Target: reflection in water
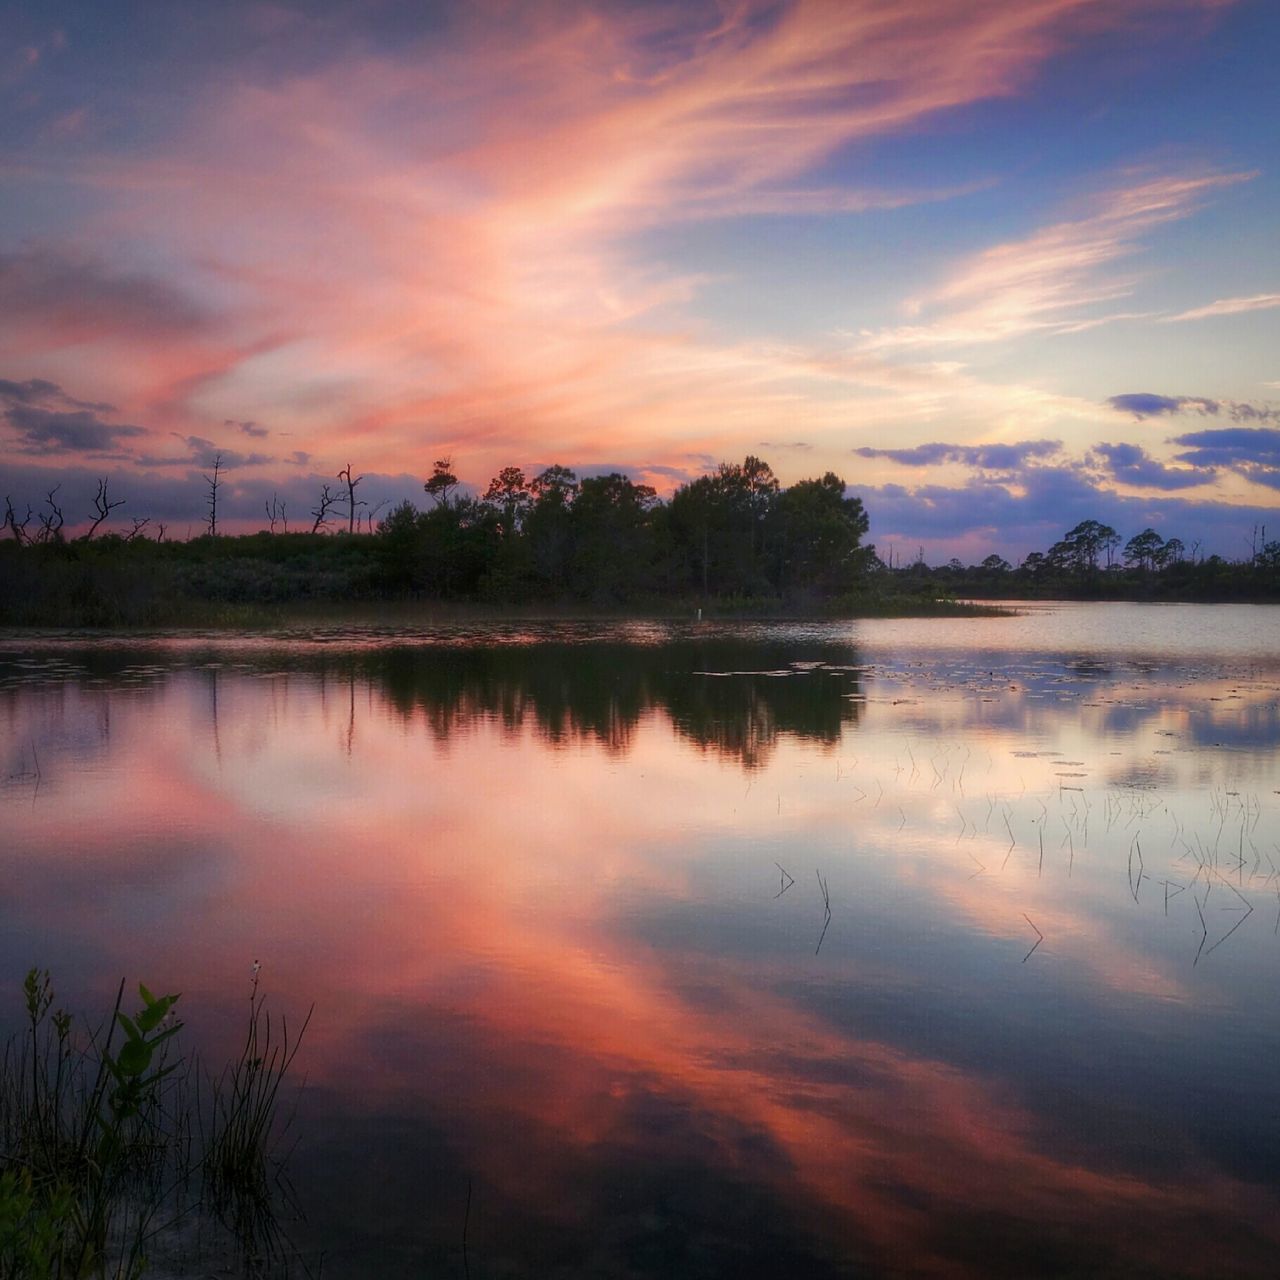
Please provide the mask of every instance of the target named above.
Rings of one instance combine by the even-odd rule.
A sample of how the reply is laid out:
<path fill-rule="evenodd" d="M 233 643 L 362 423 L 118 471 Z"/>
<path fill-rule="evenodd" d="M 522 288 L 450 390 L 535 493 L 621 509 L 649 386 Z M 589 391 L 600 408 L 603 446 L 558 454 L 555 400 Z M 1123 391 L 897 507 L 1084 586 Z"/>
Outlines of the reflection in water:
<path fill-rule="evenodd" d="M 543 643 L 60 647 L 0 667 L 6 892 L 0 948 L 9 975 L 39 959 L 89 1002 L 125 971 L 182 988 L 194 1031 L 215 1049 L 234 1035 L 249 959 L 261 956 L 276 1001 L 299 1009 L 315 1000 L 293 1175 L 309 1217 L 298 1236 L 334 1276 L 461 1274 L 463 1222 L 471 1275 L 1270 1275 L 1276 1246 L 1279 1022 L 1269 997 L 1278 956 L 1277 672 L 1271 668 L 956 649 L 885 649 L 784 628 L 747 640 L 730 635 Z"/>

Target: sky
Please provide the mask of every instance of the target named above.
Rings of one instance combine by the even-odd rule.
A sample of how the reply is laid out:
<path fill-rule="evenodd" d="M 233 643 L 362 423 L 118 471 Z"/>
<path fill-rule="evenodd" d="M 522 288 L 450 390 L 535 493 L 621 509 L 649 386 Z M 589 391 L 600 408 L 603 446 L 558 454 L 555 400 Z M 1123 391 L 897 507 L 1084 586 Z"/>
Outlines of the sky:
<path fill-rule="evenodd" d="M 971 561 L 1045 548 L 1081 519 L 1102 519 L 1126 538 L 1148 526 L 1204 552 L 1246 557 L 1261 528 L 1280 526 L 1280 85 L 1280 7 L 1271 0 L 684 0 L 678 3 L 117 3 L 0 3 L 0 495 L 38 510 L 53 485 L 71 526 L 88 518 L 98 477 L 109 477 L 114 529 L 148 516 L 179 538 L 202 529 L 211 461 L 221 455 L 223 529 L 256 530 L 275 494 L 295 527 L 308 527 L 321 487 L 350 463 L 372 508 L 413 497 L 440 457 L 474 490 L 505 466 L 624 472 L 665 494 L 723 461 L 763 456 L 785 484 L 834 470 L 866 504 L 880 554 Z"/>

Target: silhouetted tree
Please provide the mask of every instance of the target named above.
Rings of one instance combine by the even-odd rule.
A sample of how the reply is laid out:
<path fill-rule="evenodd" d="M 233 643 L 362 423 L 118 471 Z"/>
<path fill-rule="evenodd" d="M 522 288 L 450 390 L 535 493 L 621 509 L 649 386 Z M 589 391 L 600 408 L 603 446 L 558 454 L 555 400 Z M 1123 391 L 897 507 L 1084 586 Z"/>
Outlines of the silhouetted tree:
<path fill-rule="evenodd" d="M 505 540 L 510 541 L 519 533 L 522 521 L 532 502 L 532 494 L 521 468 L 510 466 L 503 468 L 491 481 L 483 496 L 484 501 L 494 505 L 500 513 L 502 535 Z"/>
<path fill-rule="evenodd" d="M 423 533 L 420 514 L 411 502 L 406 500 L 393 509 L 378 525 L 379 553 L 383 578 L 387 585 L 396 590 L 408 590 L 420 587 L 423 555 Z"/>
<path fill-rule="evenodd" d="M 62 484 L 57 484 L 47 493 L 45 503 L 49 509 L 48 513 L 38 513 L 38 519 L 41 527 L 36 539 L 41 542 L 61 542 L 63 536 L 61 531 L 65 524 L 65 515 L 55 498 Z"/>
<path fill-rule="evenodd" d="M 108 478 L 99 478 L 94 501 L 95 517 L 87 531 L 83 536 L 85 541 L 92 539 L 93 535 L 114 509 L 125 504 L 126 499 L 119 499 L 114 502 L 110 501 L 108 495 Z"/>
<path fill-rule="evenodd" d="M 1164 545 L 1163 539 L 1154 529 L 1149 528 L 1129 540 L 1124 549 L 1124 559 L 1131 564 L 1135 564 L 1148 572 L 1152 571 L 1159 561 Z"/>
<path fill-rule="evenodd" d="M 312 533 L 317 533 L 327 524 L 332 507 L 338 502 L 338 497 L 331 492 L 329 484 L 324 483 L 317 507 L 312 509 L 311 513 L 314 518 Z"/>
<path fill-rule="evenodd" d="M 207 527 L 210 536 L 217 536 L 218 507 L 220 484 L 221 454 L 217 453 L 214 459 L 212 476 L 204 476 L 208 488 L 207 503 L 208 508 Z"/>
<path fill-rule="evenodd" d="M 565 590 L 572 549 L 573 532 L 570 512 L 579 490 L 576 475 L 572 470 L 559 465 L 552 465 L 529 482 L 534 504 L 525 518 L 524 529 L 528 542 L 532 572 L 539 581 L 556 590 Z"/>
<path fill-rule="evenodd" d="M 364 479 L 363 475 L 353 478 L 351 464 L 347 463 L 345 469 L 337 473 L 337 478 L 344 480 L 348 493 L 349 521 L 349 534 L 354 534 L 357 506 L 368 505 L 362 502 L 358 503 L 354 496 L 356 487 Z"/>
<path fill-rule="evenodd" d="M 436 460 L 431 478 L 424 483 L 424 491 L 435 500 L 438 506 L 448 507 L 451 493 L 459 484 L 458 478 L 452 471 L 452 458 Z"/>
<path fill-rule="evenodd" d="M 819 479 L 804 480 L 782 491 L 775 502 L 783 571 L 778 585 L 788 594 L 813 592 L 840 593 L 851 590 L 867 571 L 874 549 L 861 547 L 861 540 L 870 525 L 860 498 L 846 496 L 845 480 L 829 471 Z"/>
<path fill-rule="evenodd" d="M 634 484 L 626 475 L 614 473 L 583 480 L 571 510 L 573 534 L 573 581 L 577 593 L 602 603 L 624 599 L 646 585 L 654 554 L 649 522 L 657 494 L 651 486 Z"/>
<path fill-rule="evenodd" d="M 12 536 L 19 545 L 30 542 L 30 538 L 27 532 L 28 526 L 32 517 L 32 509 L 28 506 L 25 518 L 21 521 L 17 520 L 10 496 L 6 495 L 5 526 L 12 532 Z"/>

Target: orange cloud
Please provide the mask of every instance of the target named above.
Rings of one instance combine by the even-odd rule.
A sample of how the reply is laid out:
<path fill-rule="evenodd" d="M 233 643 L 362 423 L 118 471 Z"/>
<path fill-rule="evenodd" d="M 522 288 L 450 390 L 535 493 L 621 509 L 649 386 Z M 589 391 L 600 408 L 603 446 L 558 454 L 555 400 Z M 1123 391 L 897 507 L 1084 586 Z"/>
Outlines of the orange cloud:
<path fill-rule="evenodd" d="M 1086 33 L 1214 7 L 1210 2 L 1137 0 L 1101 7 L 1093 0 L 1035 0 L 960 7 L 947 0 L 852 4 L 805 0 L 791 5 L 737 4 L 703 26 L 682 8 L 571 13 L 559 6 L 463 17 L 449 42 L 392 55 L 362 54 L 268 81 L 233 75 L 207 92 L 166 147 L 126 158 L 77 159 L 74 170 L 26 159 L 26 170 L 90 187 L 102 204 L 83 237 L 178 263 L 218 321 L 210 332 L 147 339 L 120 329 L 75 346 L 76 387 L 90 381 L 137 418 L 150 406 L 157 430 L 178 428 L 208 437 L 223 420 L 255 417 L 302 436 L 308 451 L 386 471 L 427 470 L 435 456 L 451 451 L 470 476 L 511 461 L 650 462 L 696 471 L 700 455 L 732 453 L 776 429 L 780 414 L 837 464 L 850 432 L 897 412 L 929 418 L 946 399 L 902 400 L 875 362 L 842 362 L 836 378 L 828 357 L 726 340 L 691 312 L 704 280 L 641 253 L 635 235 L 659 224 L 753 213 L 889 207 L 947 192 L 813 188 L 806 175 L 845 145 L 905 130 L 945 110 L 1023 91 L 1046 60 Z M 1066 300 L 1046 280 L 1090 248 L 1056 227 L 1014 252 L 993 251 L 939 295 L 960 331 L 1011 332 L 1059 313 Z M 1105 214 L 1092 257 L 1170 213 L 1118 206 Z M 42 375 L 65 370 L 68 353 L 32 318 L 22 347 Z M 999 400 L 1013 417 L 1038 393 L 970 387 L 979 414 Z M 994 283 L 1001 302 L 974 309 L 973 296 Z M 936 367 L 892 376 L 945 382 Z M 880 340 L 903 346 L 904 331 Z"/>

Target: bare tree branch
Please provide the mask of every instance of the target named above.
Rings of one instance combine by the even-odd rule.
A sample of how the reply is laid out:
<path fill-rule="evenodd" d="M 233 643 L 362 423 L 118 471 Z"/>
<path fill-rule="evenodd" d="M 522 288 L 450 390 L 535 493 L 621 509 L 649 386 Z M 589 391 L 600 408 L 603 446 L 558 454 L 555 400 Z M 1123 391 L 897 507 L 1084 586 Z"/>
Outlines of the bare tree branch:
<path fill-rule="evenodd" d="M 212 476 L 206 475 L 204 478 L 209 489 L 207 501 L 208 508 L 207 527 L 210 536 L 217 536 L 217 514 L 218 496 L 220 485 L 221 455 L 219 452 L 215 457 Z"/>
<path fill-rule="evenodd" d="M 319 532 L 324 525 L 328 522 L 330 509 L 340 500 L 337 496 L 331 493 L 329 485 L 327 483 L 322 486 L 322 490 L 318 506 L 310 512 L 315 518 L 312 530 L 313 534 Z"/>
<path fill-rule="evenodd" d="M 61 484 L 54 486 L 46 495 L 46 504 L 50 509 L 48 514 L 40 513 L 38 517 L 41 527 L 37 539 L 41 542 L 56 541 L 61 539 L 61 530 L 66 521 L 63 511 L 56 502 L 55 496 Z"/>
<path fill-rule="evenodd" d="M 283 517 L 284 504 L 279 502 L 278 493 L 274 490 L 270 502 L 263 501 L 269 524 L 269 532 L 275 535 L 277 522 Z"/>
<path fill-rule="evenodd" d="M 337 473 L 337 478 L 345 480 L 348 492 L 349 520 L 349 533 L 354 533 L 355 529 L 356 507 L 368 505 L 362 501 L 357 503 L 354 494 L 357 485 L 364 479 L 364 475 L 353 478 L 351 465 L 349 462 L 345 469 Z"/>
<path fill-rule="evenodd" d="M 32 512 L 29 505 L 26 516 L 20 523 L 16 518 L 10 497 L 6 495 L 5 527 L 10 529 L 14 538 L 21 546 L 24 542 L 29 544 L 32 540 L 26 531 L 32 517 Z"/>
<path fill-rule="evenodd" d="M 120 499 L 114 502 L 110 501 L 108 495 L 108 478 L 101 478 L 98 482 L 98 486 L 94 501 L 96 516 L 87 532 L 83 536 L 83 540 L 87 541 L 91 539 L 98 528 L 109 516 L 112 510 L 125 504 L 126 499 Z"/>

